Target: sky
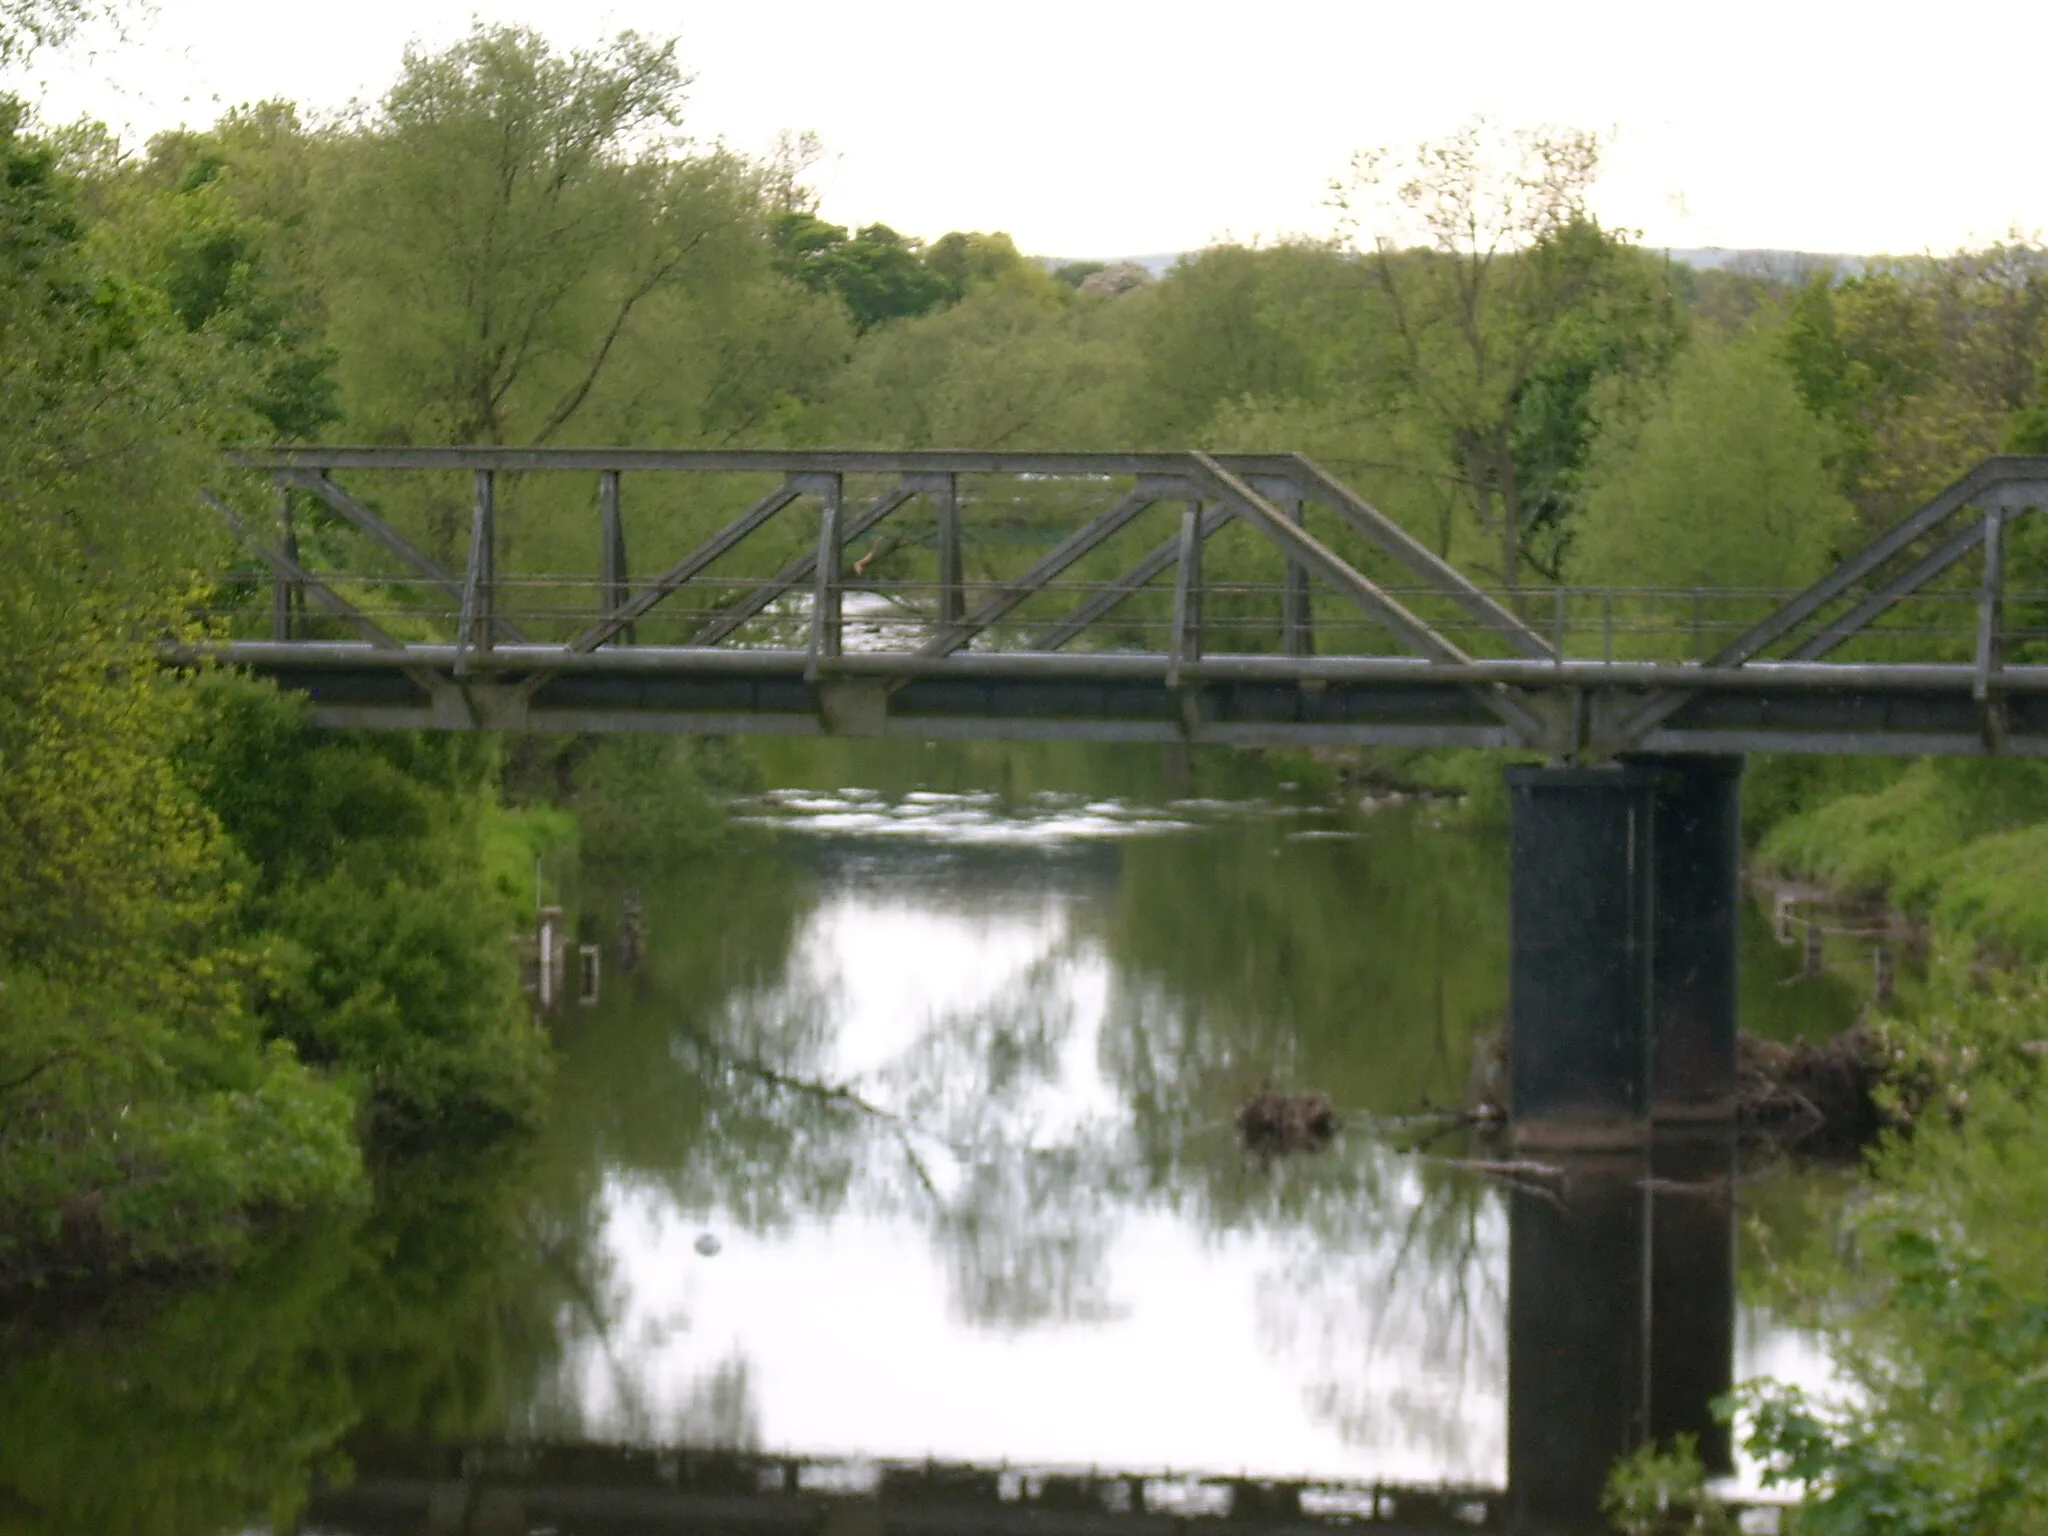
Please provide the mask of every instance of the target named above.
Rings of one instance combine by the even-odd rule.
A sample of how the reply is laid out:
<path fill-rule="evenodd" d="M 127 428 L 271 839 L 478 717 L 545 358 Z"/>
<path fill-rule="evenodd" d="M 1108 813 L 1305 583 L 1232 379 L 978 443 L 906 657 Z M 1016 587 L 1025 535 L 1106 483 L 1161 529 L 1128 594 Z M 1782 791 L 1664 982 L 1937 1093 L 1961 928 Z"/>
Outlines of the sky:
<path fill-rule="evenodd" d="M 164 0 L 127 18 L 122 38 L 103 27 L 16 72 L 12 85 L 53 121 L 96 116 L 134 144 L 165 127 L 203 124 L 236 103 L 281 95 L 320 113 L 375 99 L 395 76 L 406 46 L 445 47 L 477 20 L 531 25 L 561 47 L 587 45 L 624 28 L 674 38 L 692 75 L 690 132 L 759 154 L 785 129 L 817 132 L 828 151 L 812 174 L 826 217 L 931 238 L 951 229 L 1004 230 L 1031 254 L 1108 257 L 1333 231 L 1328 187 L 1357 149 L 1437 138 L 1479 115 L 1510 128 L 1568 124 L 1608 138 L 1595 211 L 1657 246 L 1769 248 L 1858 254 L 1936 252 L 2048 227 L 2047 137 L 2023 70 L 2003 76 L 1996 60 L 2040 58 L 2048 42 L 2048 4 L 1987 0 L 1950 12 L 1919 5 L 1722 0 L 1712 5 L 1344 0 L 991 6 L 966 0 L 788 0 L 751 5 L 724 0 L 350 0 L 346 5 L 281 5 L 275 0 Z"/>

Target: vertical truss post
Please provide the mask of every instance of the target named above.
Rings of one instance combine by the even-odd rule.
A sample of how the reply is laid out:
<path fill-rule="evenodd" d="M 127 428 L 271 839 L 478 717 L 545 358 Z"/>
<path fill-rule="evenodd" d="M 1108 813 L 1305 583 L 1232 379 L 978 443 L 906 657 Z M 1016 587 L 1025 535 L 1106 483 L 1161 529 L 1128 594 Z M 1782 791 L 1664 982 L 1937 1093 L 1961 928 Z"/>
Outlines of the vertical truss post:
<path fill-rule="evenodd" d="M 821 513 L 818 548 L 815 562 L 812 618 L 806 679 L 816 681 L 822 660 L 842 655 L 843 629 L 841 571 L 844 541 L 841 514 L 844 475 L 833 474 L 823 477 L 820 487 Z"/>
<path fill-rule="evenodd" d="M 1299 560 L 1290 554 L 1286 560 L 1282 596 L 1283 651 L 1290 657 L 1307 657 L 1314 653 L 1313 629 L 1308 570 Z M 1289 482 L 1274 500 L 1289 522 L 1298 527 L 1305 526 L 1305 499 L 1297 488 Z"/>
<path fill-rule="evenodd" d="M 1986 748 L 1997 753 L 2005 743 L 2004 699 L 1992 697 L 1992 684 L 2004 667 L 2004 582 L 2003 529 L 2007 509 L 1994 505 L 1984 513 L 1982 583 L 1980 593 L 1973 696 L 1982 711 L 1983 733 Z"/>
<path fill-rule="evenodd" d="M 294 638 L 293 613 L 304 605 L 296 583 L 281 568 L 273 577 L 272 639 L 282 642 Z M 281 486 L 278 491 L 278 521 L 281 550 L 292 565 L 300 564 L 289 489 Z"/>
<path fill-rule="evenodd" d="M 1166 683 L 1169 688 L 1178 687 L 1183 664 L 1200 659 L 1202 640 L 1201 628 L 1202 614 L 1202 502 L 1191 498 L 1184 505 L 1180 530 L 1170 653 Z"/>
<path fill-rule="evenodd" d="M 957 625 L 964 617 L 964 575 L 957 475 L 947 474 L 931 493 L 937 508 L 937 543 L 938 623 L 942 626 Z"/>
<path fill-rule="evenodd" d="M 469 653 L 488 651 L 492 643 L 495 574 L 494 471 L 475 471 L 472 531 L 464 584 L 461 632 L 458 638 L 457 671 L 466 671 Z"/>
<path fill-rule="evenodd" d="M 601 520 L 601 576 L 603 616 L 608 619 L 624 607 L 629 597 L 628 560 L 620 505 L 620 472 L 616 470 L 601 471 L 599 489 Z M 627 625 L 621 633 L 626 644 L 634 643 L 633 626 Z"/>

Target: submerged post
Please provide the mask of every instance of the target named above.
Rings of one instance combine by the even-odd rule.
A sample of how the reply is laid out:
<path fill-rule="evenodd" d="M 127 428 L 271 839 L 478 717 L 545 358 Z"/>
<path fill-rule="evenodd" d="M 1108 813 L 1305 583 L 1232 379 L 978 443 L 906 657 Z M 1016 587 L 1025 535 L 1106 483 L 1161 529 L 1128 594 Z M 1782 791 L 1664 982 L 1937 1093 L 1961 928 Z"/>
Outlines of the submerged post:
<path fill-rule="evenodd" d="M 1509 1093 L 1514 1137 L 1523 1145 L 1592 1148 L 1637 1145 L 1649 1127 L 1655 774 L 1634 767 L 1590 768 L 1513 767 L 1506 770 L 1511 816 L 1511 955 L 1508 1016 Z"/>
<path fill-rule="evenodd" d="M 1653 969 L 1651 1023 L 1651 1114 L 1658 1121 L 1722 1122 L 1734 1118 L 1737 1072 L 1738 945 L 1740 901 L 1740 783 L 1745 760 L 1737 755 L 1675 754 L 1631 757 L 1629 764 L 1656 774 L 1656 810 L 1653 832 Z"/>

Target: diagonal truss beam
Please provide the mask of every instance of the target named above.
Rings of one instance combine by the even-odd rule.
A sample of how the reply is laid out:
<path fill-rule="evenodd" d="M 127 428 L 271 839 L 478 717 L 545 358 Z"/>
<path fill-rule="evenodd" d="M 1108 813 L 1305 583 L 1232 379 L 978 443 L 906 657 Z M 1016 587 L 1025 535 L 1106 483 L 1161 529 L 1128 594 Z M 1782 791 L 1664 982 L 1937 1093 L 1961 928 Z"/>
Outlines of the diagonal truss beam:
<path fill-rule="evenodd" d="M 278 485 L 310 493 L 426 580 L 449 600 L 453 609 L 459 613 L 464 599 L 464 588 L 445 568 L 421 551 L 364 503 L 351 495 L 322 472 L 287 470 L 275 475 Z M 514 643 L 524 643 L 528 637 L 508 619 L 494 616 L 494 628 Z"/>
<path fill-rule="evenodd" d="M 1178 533 L 1164 540 L 1103 589 L 1076 606 L 1065 617 L 1033 638 L 1027 648 L 1036 651 L 1057 651 L 1159 577 L 1179 556 L 1180 538 Z M 1206 541 L 1236 516 L 1235 508 L 1213 504 L 1204 508 L 1198 537 Z"/>
<path fill-rule="evenodd" d="M 1327 505 L 1353 529 L 1461 607 L 1483 627 L 1531 659 L 1552 659 L 1556 652 L 1551 643 L 1352 489 L 1305 455 L 1288 454 L 1289 477 L 1304 494 Z"/>
<path fill-rule="evenodd" d="M 921 656 L 934 658 L 950 655 L 1044 588 L 1045 584 L 1117 533 L 1154 502 L 1167 498 L 1171 491 L 1158 481 L 1143 481 L 1013 580 L 1003 585 L 975 610 L 956 623 L 945 626 L 917 652 Z"/>
<path fill-rule="evenodd" d="M 371 646 L 385 650 L 404 650 L 404 643 L 284 552 L 256 539 L 239 513 L 213 492 L 202 491 L 199 499 L 221 517 L 238 543 L 270 567 L 274 574 L 307 590 L 330 615 L 347 623 Z"/>
<path fill-rule="evenodd" d="M 709 646 L 719 642 L 819 570 L 819 549 L 815 547 L 793 558 L 775 574 L 717 615 L 686 642 L 692 646 Z M 918 486 L 899 486 L 874 498 L 835 532 L 841 547 L 862 536 L 919 493 Z"/>
<path fill-rule="evenodd" d="M 1786 655 L 1790 661 L 1816 660 L 1838 647 L 1982 542 L 1985 536 L 1985 519 L 1979 518 L 1954 534 L 1850 611 Z"/>
<path fill-rule="evenodd" d="M 711 538 L 652 580 L 646 587 L 569 642 L 567 649 L 574 654 L 592 652 L 621 633 L 805 492 L 805 486 L 793 478 L 759 499 Z"/>
<path fill-rule="evenodd" d="M 208 490 L 200 492 L 200 500 L 221 516 L 235 539 L 282 578 L 300 585 L 332 616 L 348 624 L 374 649 L 403 652 L 407 646 L 283 551 L 255 540 L 242 517 L 226 502 Z M 459 690 L 431 667 L 405 667 L 402 674 L 432 700 L 452 700 L 465 715 L 469 712 Z"/>
<path fill-rule="evenodd" d="M 1431 661 L 1467 665 L 1471 658 L 1258 494 L 1240 478 L 1218 464 L 1212 456 L 1198 451 L 1187 454 L 1199 488 L 1233 505 L 1275 545 L 1332 584 L 1363 611 Z M 1547 736 L 1543 723 L 1501 686 L 1474 689 L 1475 696 L 1527 742 L 1534 744 Z"/>
<path fill-rule="evenodd" d="M 1210 455 L 1197 451 L 1188 455 L 1198 487 L 1207 496 L 1232 506 L 1271 542 L 1323 578 L 1412 649 L 1432 660 L 1464 664 L 1472 658 L 1303 528 L 1296 524 Z"/>
<path fill-rule="evenodd" d="M 1746 663 L 1814 617 L 1817 613 L 1964 507 L 1998 493 L 2002 487 L 2027 482 L 2048 482 L 2048 456 L 2004 455 L 1986 459 L 1926 503 L 1704 663 L 1709 668 L 1732 668 Z M 1611 744 L 1623 748 L 1681 708 L 1689 696 L 1677 691 L 1656 694 L 1617 724 Z M 1915 574 L 1917 566 L 1856 609 L 1856 613 Z M 1882 611 L 1912 588 L 1907 586 L 1871 614 Z M 1925 564 L 1948 547 L 1945 543 L 1920 563 Z M 1816 642 L 1832 634 L 1837 625 L 1815 638 Z M 1912 583 L 1927 579 L 1927 572 Z"/>

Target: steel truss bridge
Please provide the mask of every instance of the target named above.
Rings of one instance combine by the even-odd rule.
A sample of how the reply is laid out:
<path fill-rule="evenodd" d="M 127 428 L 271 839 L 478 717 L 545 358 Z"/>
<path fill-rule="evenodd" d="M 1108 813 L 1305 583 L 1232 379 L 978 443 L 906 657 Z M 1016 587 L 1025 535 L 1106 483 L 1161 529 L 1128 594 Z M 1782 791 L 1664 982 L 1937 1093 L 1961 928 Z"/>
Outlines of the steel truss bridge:
<path fill-rule="evenodd" d="M 232 481 L 205 494 L 264 572 L 225 583 L 206 652 L 310 695 L 316 721 L 338 727 L 1110 740 L 1282 746 L 1343 745 L 1519 747 L 1568 763 L 1642 751 L 2048 755 L 2048 594 L 2007 587 L 2017 514 L 2048 505 L 2048 457 L 1992 457 L 1805 591 L 1481 587 L 1313 461 L 1299 455 L 534 449 L 485 448 L 295 448 L 234 455 Z M 628 527 L 635 548 L 671 546 L 672 563 L 638 576 L 628 568 Z M 248 589 L 267 581 L 269 615 Z"/>

